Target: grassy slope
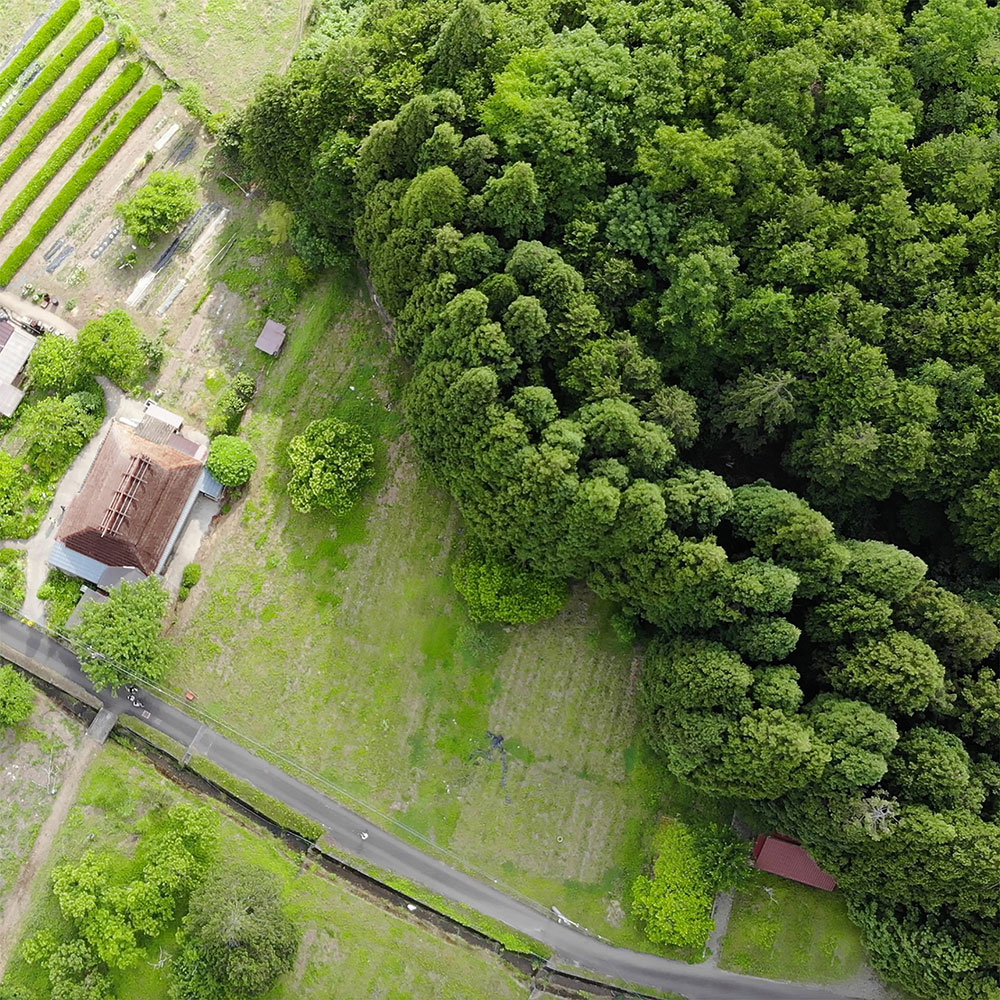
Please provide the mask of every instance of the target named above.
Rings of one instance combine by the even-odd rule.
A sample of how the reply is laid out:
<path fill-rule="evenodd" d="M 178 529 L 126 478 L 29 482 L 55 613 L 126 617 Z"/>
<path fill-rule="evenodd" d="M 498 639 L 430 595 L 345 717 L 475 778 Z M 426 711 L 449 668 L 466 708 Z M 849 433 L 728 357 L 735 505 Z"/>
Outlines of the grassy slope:
<path fill-rule="evenodd" d="M 284 69 L 298 41 L 298 27 L 302 10 L 313 6 L 308 0 L 107 0 L 109 6 L 136 29 L 145 49 L 169 75 L 183 84 L 194 82 L 204 91 L 207 105 L 214 111 L 237 107 L 250 98 L 259 80 L 268 72 L 279 73 Z"/>
<path fill-rule="evenodd" d="M 276 840 L 256 834 L 229 818 L 223 818 L 219 852 L 269 869 L 281 878 L 289 910 L 305 932 L 296 967 L 266 996 L 272 1000 L 342 1000 L 379 996 L 394 1000 L 459 1000 L 472 996 L 501 999 L 526 997 L 527 989 L 505 964 L 482 952 L 438 933 L 349 891 L 345 885 L 312 868 L 302 869 L 298 858 L 288 854 Z M 110 744 L 92 770 L 78 802 L 54 844 L 52 860 L 77 857 L 88 847 L 128 851 L 134 849 L 134 832 L 138 819 L 156 804 L 171 804 L 185 795 L 135 755 Z M 163 1000 L 166 996 L 166 976 L 146 962 L 119 976 L 117 995 L 121 1000 Z M 29 931 L 60 918 L 45 874 L 36 885 Z M 43 996 L 44 978 L 17 958 L 10 967 L 7 983 L 30 988 Z M 159 959 L 161 943 L 169 953 L 173 946 L 173 933 L 167 933 L 149 949 L 149 962 Z"/>
<path fill-rule="evenodd" d="M 841 896 L 761 873 L 758 882 L 736 898 L 721 954 L 721 967 L 754 975 L 799 981 L 833 982 L 856 975 L 863 965 L 865 953 L 858 931 L 848 920 L 845 904 Z M 774 893 L 774 902 L 763 887 L 769 887 Z"/>
<path fill-rule="evenodd" d="M 633 704 L 634 662 L 610 633 L 607 608 L 591 596 L 576 595 L 558 619 L 523 629 L 479 628 L 468 622 L 450 581 L 450 559 L 462 529 L 450 501 L 421 474 L 397 412 L 400 369 L 365 298 L 342 284 L 310 292 L 281 359 L 267 366 L 245 430 L 262 460 L 249 492 L 218 526 L 201 558 L 206 575 L 186 603 L 172 634 L 183 650 L 172 684 L 197 692 L 201 705 L 407 825 L 411 837 L 425 837 L 550 907 L 553 903 L 600 934 L 639 948 L 644 941 L 622 921 L 613 901 L 624 902 L 624 888 L 644 859 L 650 820 L 662 803 L 663 777 L 638 744 Z M 378 477 L 359 506 L 340 522 L 320 513 L 302 517 L 289 510 L 283 491 L 286 442 L 310 420 L 330 412 L 364 423 L 379 438 Z M 501 789 L 501 763 L 475 754 L 488 746 L 487 730 L 503 734 L 510 746 L 506 787 Z M 248 352 L 256 329 L 230 331 L 229 358 L 260 364 Z"/>

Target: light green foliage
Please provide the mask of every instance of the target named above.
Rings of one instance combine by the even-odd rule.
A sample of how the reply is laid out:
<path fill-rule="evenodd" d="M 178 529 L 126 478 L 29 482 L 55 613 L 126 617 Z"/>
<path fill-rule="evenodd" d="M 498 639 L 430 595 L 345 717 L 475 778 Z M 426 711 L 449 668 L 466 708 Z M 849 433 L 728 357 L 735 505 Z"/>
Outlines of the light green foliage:
<path fill-rule="evenodd" d="M 22 120 L 27 116 L 34 106 L 89 44 L 100 34 L 104 26 L 103 19 L 94 17 L 76 34 L 61 52 L 57 55 L 22 93 L 0 120 L 0 142 L 6 139 Z"/>
<path fill-rule="evenodd" d="M 154 575 L 145 580 L 133 583 L 123 582 L 110 591 L 108 601 L 103 603 L 90 602 L 83 608 L 80 623 L 71 634 L 83 667 L 99 690 L 107 686 L 114 688 L 134 681 L 155 683 L 162 678 L 172 660 L 173 646 L 161 635 L 168 597 L 161 580 Z"/>
<path fill-rule="evenodd" d="M 92 131 L 114 106 L 126 96 L 142 75 L 142 65 L 134 62 L 127 65 L 117 77 L 86 112 L 79 122 L 54 150 L 36 174 L 12 200 L 0 217 L 0 235 L 6 234 L 21 217 L 34 200 L 80 147 Z M 44 133 L 37 132 L 45 118 L 43 114 L 0 165 L 0 183 L 4 183 L 27 158 L 32 150 L 44 137 Z M 49 112 L 59 106 L 64 95 L 60 95 Z M 64 116 L 68 108 L 61 112 Z"/>
<path fill-rule="evenodd" d="M 54 391 L 60 393 L 67 393 L 78 387 L 84 373 L 79 354 L 79 349 L 76 341 L 55 333 L 49 333 L 40 338 L 28 360 L 27 377 L 29 385 L 40 392 Z"/>
<path fill-rule="evenodd" d="M 24 601 L 26 594 L 26 555 L 22 550 L 7 548 L 2 548 L 0 552 L 0 600 L 3 604 L 5 610 L 9 613 L 19 610 Z"/>
<path fill-rule="evenodd" d="M 47 47 L 60 33 L 79 11 L 80 5 L 79 0 L 65 0 L 4 69 L 0 74 L 0 95 L 4 94 L 14 83 L 20 75 Z"/>
<path fill-rule="evenodd" d="M 238 373 L 219 397 L 207 421 L 207 428 L 210 434 L 230 434 L 234 433 L 244 412 L 252 399 L 256 390 L 255 380 L 247 373 Z"/>
<path fill-rule="evenodd" d="M 80 390 L 65 397 L 47 396 L 25 407 L 18 420 L 18 433 L 28 446 L 28 457 L 33 467 L 48 477 L 66 467 L 81 448 L 100 428 L 104 413 L 104 396 Z"/>
<path fill-rule="evenodd" d="M 162 97 L 162 88 L 157 85 L 148 89 L 122 117 L 115 127 L 69 179 L 39 216 L 25 237 L 14 249 L 0 268 L 0 285 L 7 284 L 34 251 L 58 223 L 94 178 L 119 150 L 131 134 L 146 118 Z M 115 96 L 117 100 L 124 96 L 124 92 Z M 7 216 L 0 220 L 1 229 Z M 63 143 L 70 143 L 70 136 Z M 19 213 L 23 213 L 23 208 L 18 208 Z M 84 136 L 90 132 L 91 124 Z"/>
<path fill-rule="evenodd" d="M 212 440 L 206 464 L 208 469 L 222 485 L 232 487 L 242 486 L 249 480 L 257 466 L 257 458 L 251 445 L 243 439 L 228 435 L 218 435 Z"/>
<path fill-rule="evenodd" d="M 565 603 L 568 593 L 565 582 L 542 576 L 516 564 L 489 557 L 477 545 L 470 545 L 453 566 L 452 573 L 456 588 L 466 601 L 470 618 L 477 622 L 503 622 L 515 624 L 529 623 L 554 616 Z"/>
<path fill-rule="evenodd" d="M 197 182 L 195 178 L 173 170 L 153 172 L 145 184 L 128 200 L 118 205 L 117 209 L 128 232 L 140 242 L 152 244 L 155 237 L 172 230 L 192 213 L 197 206 Z"/>
<path fill-rule="evenodd" d="M 722 827 L 710 826 L 691 828 L 678 820 L 662 823 L 654 844 L 655 855 L 651 875 L 639 875 L 632 887 L 632 909 L 649 939 L 658 944 L 703 948 L 715 925 L 712 916 L 715 894 L 746 882 L 750 872 L 747 856 L 747 845 Z"/>
<path fill-rule="evenodd" d="M 148 373 L 149 361 L 143 346 L 142 333 L 124 310 L 115 310 L 87 323 L 80 331 L 77 340 L 78 355 L 82 369 L 88 374 L 105 376 L 124 388 L 131 389 L 140 384 Z"/>
<path fill-rule="evenodd" d="M 0 663 L 0 728 L 5 728 L 23 722 L 30 714 L 34 706 L 35 690 L 30 682 L 10 665 L 6 663 Z"/>
<path fill-rule="evenodd" d="M 356 501 L 361 489 L 373 476 L 374 447 L 363 429 L 333 417 L 310 422 L 304 433 L 292 439 L 288 446 L 288 455 L 292 471 L 288 486 L 290 502 L 299 513 L 308 513 L 318 506 L 344 515 Z"/>
<path fill-rule="evenodd" d="M 56 569 L 50 569 L 45 581 L 39 589 L 37 596 L 46 603 L 46 623 L 49 628 L 61 630 L 66 624 L 81 596 L 81 581 L 77 578 L 69 576 Z"/>

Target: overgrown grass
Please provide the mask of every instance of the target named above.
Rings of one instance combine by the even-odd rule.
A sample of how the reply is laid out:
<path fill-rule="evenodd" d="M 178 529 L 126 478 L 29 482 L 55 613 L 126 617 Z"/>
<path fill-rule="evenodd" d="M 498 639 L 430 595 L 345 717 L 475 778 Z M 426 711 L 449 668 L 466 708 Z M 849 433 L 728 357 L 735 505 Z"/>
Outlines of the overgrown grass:
<path fill-rule="evenodd" d="M 219 856 L 261 866 L 279 877 L 289 913 L 304 932 L 296 967 L 266 995 L 272 1000 L 328 1000 L 332 997 L 405 997 L 409 1000 L 465 1000 L 471 996 L 503 1000 L 523 1000 L 528 989 L 505 964 L 492 955 L 437 932 L 414 920 L 406 911 L 369 900 L 285 849 L 279 841 L 256 833 L 222 811 Z M 57 837 L 48 869 L 36 879 L 32 908 L 22 939 L 44 926 L 60 926 L 61 919 L 49 888 L 49 871 L 61 860 L 76 859 L 88 848 L 131 854 L 139 821 L 152 809 L 182 801 L 196 801 L 128 751 L 110 744 L 90 772 L 77 803 Z M 175 924 L 151 945 L 145 961 L 115 977 L 116 995 L 124 1000 L 166 1000 L 170 962 L 154 967 L 159 958 L 173 953 Z M 30 996 L 47 996 L 45 976 L 16 957 L 9 966 L 5 985 L 23 988 Z"/>
<path fill-rule="evenodd" d="M 26 555 L 24 551 L 4 547 L 0 552 L 0 602 L 11 608 L 20 608 L 26 598 Z"/>
<path fill-rule="evenodd" d="M 50 569 L 47 578 L 38 591 L 37 597 L 46 602 L 46 623 L 51 629 L 60 630 L 64 628 L 81 596 L 81 581 L 64 573 L 57 569 Z"/>
<path fill-rule="evenodd" d="M 865 952 L 858 930 L 849 921 L 841 894 L 827 892 L 761 873 L 756 883 L 736 896 L 719 963 L 725 968 L 758 976 L 806 982 L 833 982 L 857 975 L 865 960 Z"/>
<path fill-rule="evenodd" d="M 421 472 L 399 416 L 402 372 L 366 299 L 346 279 L 310 290 L 291 322 L 285 352 L 276 362 L 252 351 L 259 320 L 228 330 L 217 350 L 245 371 L 264 371 L 244 431 L 261 462 L 244 496 L 216 528 L 201 561 L 205 581 L 180 608 L 173 636 L 182 649 L 172 686 L 195 691 L 203 708 L 305 765 L 335 796 L 356 795 L 367 809 L 400 822 L 390 828 L 453 864 L 483 873 L 625 946 L 650 947 L 628 916 L 628 888 L 647 860 L 657 818 L 678 791 L 638 737 L 634 697 L 638 666 L 610 628 L 611 608 L 588 593 L 576 592 L 558 618 L 518 629 L 471 624 L 451 583 L 450 562 L 462 529 L 453 505 Z M 376 479 L 355 509 L 342 518 L 291 512 L 284 490 L 287 444 L 310 420 L 332 414 L 365 425 L 378 442 Z M 505 737 L 506 770 L 497 749 L 490 750 L 489 731 Z"/>

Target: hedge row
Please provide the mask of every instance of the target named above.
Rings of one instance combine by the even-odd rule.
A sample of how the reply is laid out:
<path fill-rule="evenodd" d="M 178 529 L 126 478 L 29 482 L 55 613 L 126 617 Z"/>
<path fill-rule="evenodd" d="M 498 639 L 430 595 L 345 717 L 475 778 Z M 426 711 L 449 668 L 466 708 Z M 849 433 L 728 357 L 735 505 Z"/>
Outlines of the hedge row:
<path fill-rule="evenodd" d="M 321 824 L 308 818 L 280 801 L 262 792 L 250 783 L 235 777 L 204 756 L 194 754 L 188 766 L 192 771 L 238 798 L 283 829 L 297 834 L 307 841 L 315 842 L 324 835 L 325 829 Z"/>
<path fill-rule="evenodd" d="M 144 120 L 162 98 L 162 89 L 158 84 L 147 90 L 126 113 L 111 133 L 85 161 L 43 211 L 23 241 L 18 245 L 0 268 L 0 286 L 5 286 L 47 235 L 57 224 L 98 173 L 120 149 L 131 134 Z"/>
<path fill-rule="evenodd" d="M 22 93 L 4 116 L 0 120 L 0 142 L 4 141 L 41 98 L 85 49 L 103 31 L 104 21 L 99 17 L 94 17 L 82 28 Z"/>
<path fill-rule="evenodd" d="M 59 145 L 39 171 L 11 203 L 0 218 L 0 237 L 6 234 L 45 187 L 70 159 L 105 115 L 128 94 L 142 76 L 142 66 L 137 62 L 130 63 L 87 112 L 81 121 Z M 19 155 L 19 147 L 14 149 L 7 160 L 15 160 L 9 169 L 5 160 L 0 169 L 13 171 L 21 164 L 28 154 Z"/>
<path fill-rule="evenodd" d="M 38 31 L 9 65 L 6 69 L 0 72 L 0 97 L 4 94 L 31 63 L 59 34 L 77 13 L 80 7 L 80 0 L 67 0 Z"/>
<path fill-rule="evenodd" d="M 47 110 L 35 121 L 7 157 L 0 161 L 0 187 L 6 182 L 56 125 L 66 117 L 82 96 L 102 74 L 117 53 L 119 46 L 118 40 L 112 40 L 101 49 L 67 87 L 63 89 Z"/>

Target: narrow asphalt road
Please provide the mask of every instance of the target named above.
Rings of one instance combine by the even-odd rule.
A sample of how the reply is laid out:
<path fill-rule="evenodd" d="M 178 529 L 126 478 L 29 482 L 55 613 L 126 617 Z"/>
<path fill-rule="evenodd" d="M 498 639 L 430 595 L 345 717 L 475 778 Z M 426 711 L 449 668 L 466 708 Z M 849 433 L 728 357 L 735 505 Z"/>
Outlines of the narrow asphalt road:
<path fill-rule="evenodd" d="M 692 1000 L 844 1000 L 852 995 L 831 989 L 760 979 L 619 948 L 560 923 L 481 880 L 453 868 L 373 824 L 345 806 L 218 733 L 185 712 L 143 691 L 140 697 L 150 715 L 144 722 L 299 812 L 324 825 L 331 841 L 382 869 L 401 875 L 453 900 L 466 905 L 552 947 L 560 964 L 664 991 L 678 992 Z M 0 654 L 30 669 L 36 662 L 93 693 L 94 689 L 73 653 L 48 636 L 0 612 Z M 105 691 L 97 695 L 106 706 L 121 713 L 137 714 L 128 702 Z M 358 833 L 367 829 L 369 837 L 362 841 Z"/>

